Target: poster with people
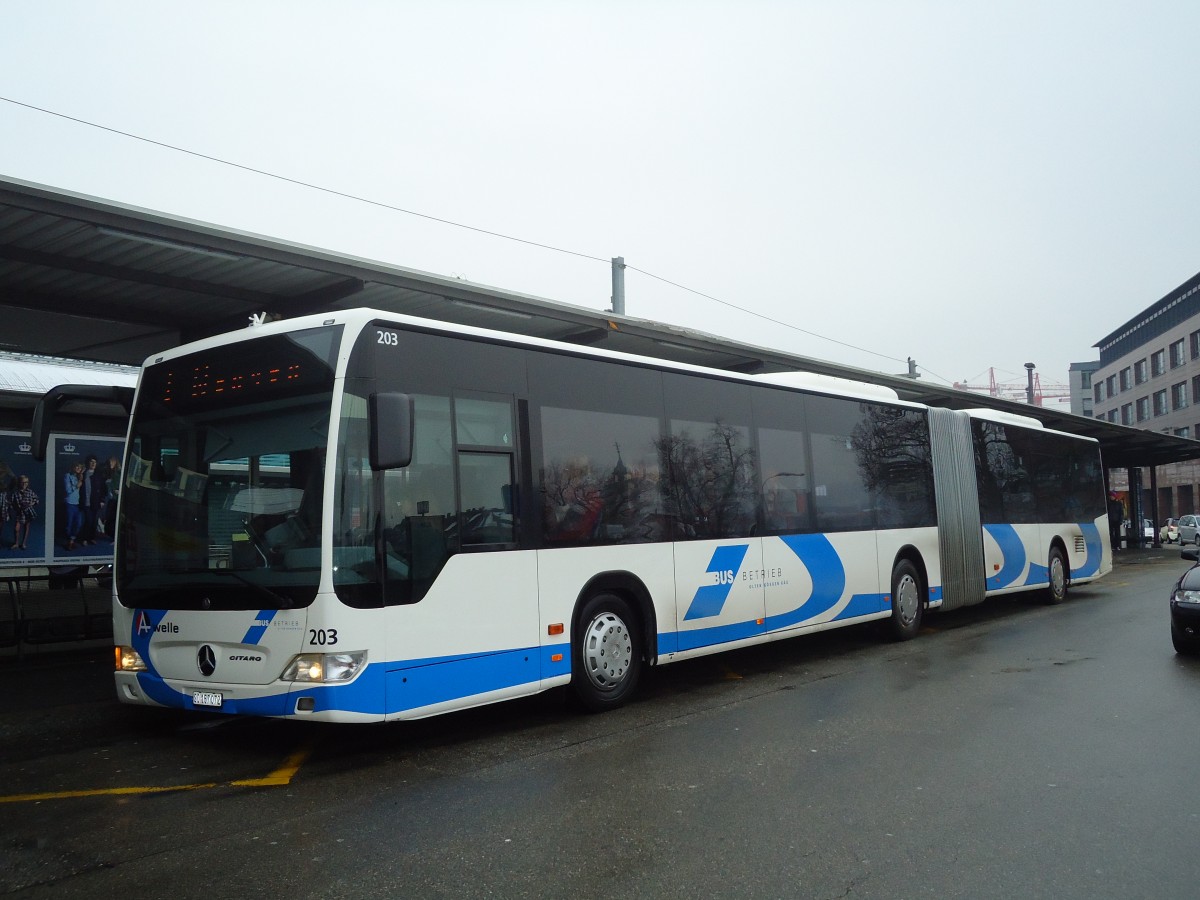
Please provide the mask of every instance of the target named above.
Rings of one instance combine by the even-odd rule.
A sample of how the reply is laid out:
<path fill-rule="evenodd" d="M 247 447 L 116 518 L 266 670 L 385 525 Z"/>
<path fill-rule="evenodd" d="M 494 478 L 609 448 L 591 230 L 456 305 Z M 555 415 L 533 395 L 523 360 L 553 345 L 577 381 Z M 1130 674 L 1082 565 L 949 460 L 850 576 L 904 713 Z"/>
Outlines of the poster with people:
<path fill-rule="evenodd" d="M 0 566 L 38 564 L 44 562 L 48 543 L 45 519 L 46 511 L 47 477 L 46 463 L 34 460 L 29 435 L 10 432 L 0 432 Z"/>
<path fill-rule="evenodd" d="M 46 534 L 51 535 L 48 556 L 50 565 L 92 564 L 111 563 L 113 555 L 113 539 L 117 499 L 119 495 L 123 441 L 118 438 L 80 435 L 53 435 L 46 458 L 51 465 L 47 495 Z"/>

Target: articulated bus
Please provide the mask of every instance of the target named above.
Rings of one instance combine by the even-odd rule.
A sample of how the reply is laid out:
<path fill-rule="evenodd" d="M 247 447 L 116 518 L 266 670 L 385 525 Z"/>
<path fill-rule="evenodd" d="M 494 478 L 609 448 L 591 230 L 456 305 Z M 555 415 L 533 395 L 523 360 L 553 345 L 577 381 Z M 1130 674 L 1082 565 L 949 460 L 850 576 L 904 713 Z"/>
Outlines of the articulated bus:
<path fill-rule="evenodd" d="M 903 402 L 890 389 L 808 374 L 743 375 L 365 309 L 270 323 L 172 350 L 147 359 L 136 388 L 124 460 L 115 549 L 116 692 L 123 703 L 349 723 L 416 718 L 567 686 L 585 708 L 600 711 L 628 701 L 646 667 L 875 619 L 897 641 L 916 636 L 926 611 L 975 604 L 990 595 L 1037 589 L 1061 603 L 1069 587 L 1111 571 L 1101 460 L 1096 441 L 1045 429 L 1034 419 L 990 411 L 956 411 Z"/>

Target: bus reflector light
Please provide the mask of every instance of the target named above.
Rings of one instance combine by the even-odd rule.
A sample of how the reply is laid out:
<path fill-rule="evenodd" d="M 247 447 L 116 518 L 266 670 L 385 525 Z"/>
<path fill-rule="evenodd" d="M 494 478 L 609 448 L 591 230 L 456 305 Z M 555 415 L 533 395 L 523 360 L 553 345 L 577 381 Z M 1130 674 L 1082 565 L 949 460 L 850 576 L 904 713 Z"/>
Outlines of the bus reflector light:
<path fill-rule="evenodd" d="M 559 653 L 551 655 L 551 662 L 557 663 L 563 661 L 563 654 Z"/>
<path fill-rule="evenodd" d="M 287 681 L 317 683 L 345 682 L 351 680 L 365 664 L 367 655 L 364 651 L 330 654 L 301 654 L 293 658 L 283 672 L 281 678 Z"/>
<path fill-rule="evenodd" d="M 147 671 L 147 665 L 138 652 L 131 647 L 116 645 L 114 649 L 114 663 L 116 671 L 138 672 Z"/>
<path fill-rule="evenodd" d="M 564 634 L 564 626 L 561 622 L 548 625 L 548 635 L 553 636 Z"/>

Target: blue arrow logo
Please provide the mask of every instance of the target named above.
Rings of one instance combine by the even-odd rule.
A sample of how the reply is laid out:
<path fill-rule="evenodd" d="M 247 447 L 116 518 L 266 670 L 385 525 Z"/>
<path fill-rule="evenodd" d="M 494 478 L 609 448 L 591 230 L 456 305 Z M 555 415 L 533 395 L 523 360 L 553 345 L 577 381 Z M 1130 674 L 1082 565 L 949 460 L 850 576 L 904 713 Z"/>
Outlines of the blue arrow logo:
<path fill-rule="evenodd" d="M 705 572 L 714 574 L 713 582 L 698 589 L 684 617 L 685 621 L 690 620 L 711 617 L 719 615 L 728 597 L 748 550 L 748 545 L 730 545 L 716 548 Z"/>

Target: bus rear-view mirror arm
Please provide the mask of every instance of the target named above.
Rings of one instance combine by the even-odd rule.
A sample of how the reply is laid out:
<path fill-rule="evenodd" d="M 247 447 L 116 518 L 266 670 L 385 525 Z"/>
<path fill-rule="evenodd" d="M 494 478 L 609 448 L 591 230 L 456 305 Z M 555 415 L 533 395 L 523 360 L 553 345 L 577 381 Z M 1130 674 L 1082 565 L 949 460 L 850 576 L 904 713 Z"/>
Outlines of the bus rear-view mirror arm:
<path fill-rule="evenodd" d="M 376 393 L 369 397 L 369 441 L 370 465 L 373 470 L 386 470 L 406 467 L 411 463 L 413 443 L 413 400 L 409 395 L 401 393 Z"/>
<path fill-rule="evenodd" d="M 34 459 L 40 462 L 45 460 L 48 439 L 58 413 L 66 404 L 75 401 L 106 402 L 122 406 L 128 415 L 131 411 L 134 397 L 133 387 L 102 385 L 79 385 L 67 384 L 57 386 L 45 393 L 35 406 L 31 433 L 32 453 Z"/>

